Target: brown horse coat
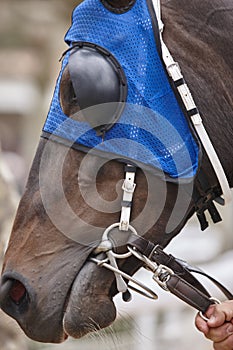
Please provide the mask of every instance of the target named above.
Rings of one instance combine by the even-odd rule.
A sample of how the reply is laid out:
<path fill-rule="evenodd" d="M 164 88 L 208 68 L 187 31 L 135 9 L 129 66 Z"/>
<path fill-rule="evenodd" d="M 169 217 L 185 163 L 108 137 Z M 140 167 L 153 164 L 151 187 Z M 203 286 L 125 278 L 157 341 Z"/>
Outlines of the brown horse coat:
<path fill-rule="evenodd" d="M 25 192 L 19 206 L 4 263 L 1 292 L 4 296 L 1 301 L 3 309 L 17 320 L 28 336 L 35 340 L 47 342 L 61 342 L 69 335 L 76 337 L 82 336 L 95 328 L 103 328 L 115 319 L 115 309 L 112 298 L 116 291 L 113 273 L 99 268 L 87 260 L 93 248 L 97 246 L 104 228 L 119 220 L 120 200 L 121 202 L 120 185 L 123 178 L 123 164 L 112 161 L 105 164 L 98 172 L 95 185 L 93 177 L 100 160 L 94 156 L 86 159 L 85 168 L 81 167 L 84 154 L 56 143 L 41 138 L 31 170 Z M 233 184 L 232 144 L 233 128 L 233 103 L 232 94 L 233 72 L 233 5 L 231 0 L 168 0 L 164 0 L 162 8 L 163 20 L 165 24 L 164 38 L 174 57 L 179 63 L 201 113 L 207 130 L 219 156 L 231 185 Z M 137 182 L 132 213 L 132 219 L 138 232 L 145 232 L 145 237 L 155 242 L 165 245 L 180 231 L 194 211 L 194 205 L 191 198 L 191 189 L 189 185 L 178 186 L 161 180 L 139 170 L 137 174 Z M 216 179 L 207 160 L 204 155 L 203 166 L 207 172 L 211 184 L 216 185 Z M 122 263 L 125 270 L 132 274 L 138 267 L 133 258 Z M 126 0 L 119 1 L 107 0 L 114 6 L 127 4 Z M 106 212 L 95 209 L 99 202 L 106 208 Z M 83 197 L 83 192 L 88 200 L 88 204 Z M 68 111 L 73 106 L 67 106 Z"/>

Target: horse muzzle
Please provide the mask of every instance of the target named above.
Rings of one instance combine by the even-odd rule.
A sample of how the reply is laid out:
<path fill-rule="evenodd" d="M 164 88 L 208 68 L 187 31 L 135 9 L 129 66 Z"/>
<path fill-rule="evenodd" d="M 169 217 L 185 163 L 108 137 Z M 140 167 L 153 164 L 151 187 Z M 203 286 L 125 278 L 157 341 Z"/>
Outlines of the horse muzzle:
<path fill-rule="evenodd" d="M 5 271 L 2 277 L 0 285 L 0 305 L 3 311 L 15 319 L 28 337 L 36 341 L 48 343 L 60 343 L 67 339 L 68 335 L 74 338 L 79 338 L 90 332 L 106 327 L 114 321 L 116 316 L 116 311 L 115 306 L 112 300 L 112 286 L 114 283 L 114 274 L 110 271 L 104 271 L 91 261 L 87 261 L 73 279 L 68 282 L 66 289 L 61 285 L 57 288 L 58 283 L 44 284 L 39 285 L 34 289 L 33 280 L 24 276 L 17 272 Z"/>
<path fill-rule="evenodd" d="M 53 327 L 51 328 L 50 320 L 51 315 L 44 314 L 40 311 L 40 308 L 37 295 L 26 279 L 16 272 L 7 272 L 2 275 L 0 286 L 0 306 L 3 311 L 10 316 L 15 319 L 28 337 L 36 341 L 44 342 L 59 343 L 65 340 L 67 336 L 63 331 L 61 321 L 61 317 L 53 317 Z"/>

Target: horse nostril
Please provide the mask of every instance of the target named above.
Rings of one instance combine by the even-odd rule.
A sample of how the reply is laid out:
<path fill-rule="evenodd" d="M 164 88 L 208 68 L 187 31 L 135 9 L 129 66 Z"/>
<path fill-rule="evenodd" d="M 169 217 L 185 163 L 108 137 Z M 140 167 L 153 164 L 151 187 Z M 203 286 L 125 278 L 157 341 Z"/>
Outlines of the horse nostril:
<path fill-rule="evenodd" d="M 0 283 L 0 306 L 2 310 L 12 317 L 19 321 L 28 310 L 32 303 L 35 303 L 35 294 L 33 289 L 30 285 L 25 277 L 21 275 L 16 272 L 6 272 L 2 277 Z"/>
<path fill-rule="evenodd" d="M 0 307 L 2 304 L 9 294 L 9 292 L 12 286 L 14 281 L 9 279 L 10 280 L 8 280 L 0 285 Z"/>
<path fill-rule="evenodd" d="M 17 305 L 20 305 L 27 295 L 27 291 L 24 285 L 19 281 L 15 279 L 8 279 L 1 284 L 0 289 L 0 306 L 4 304 L 6 300 L 10 300 Z"/>
<path fill-rule="evenodd" d="M 9 292 L 9 295 L 12 301 L 18 305 L 20 304 L 22 300 L 26 297 L 27 292 L 25 287 L 24 286 L 21 282 L 17 280 L 13 280 L 13 282 Z"/>

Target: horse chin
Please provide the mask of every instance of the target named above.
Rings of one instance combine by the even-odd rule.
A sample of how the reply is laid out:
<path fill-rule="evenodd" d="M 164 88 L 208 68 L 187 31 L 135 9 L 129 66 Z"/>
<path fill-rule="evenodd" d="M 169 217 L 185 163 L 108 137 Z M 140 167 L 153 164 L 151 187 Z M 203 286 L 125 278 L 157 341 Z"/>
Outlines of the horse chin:
<path fill-rule="evenodd" d="M 63 319 L 63 327 L 65 334 L 66 334 L 74 338 L 80 338 L 90 332 L 97 331 L 110 325 L 116 319 L 116 309 L 111 296 L 109 294 L 112 282 L 115 278 L 107 273 L 106 277 L 105 271 L 91 262 L 87 262 L 83 267 L 77 276 L 72 286 L 70 294 L 67 298 L 67 301 Z"/>

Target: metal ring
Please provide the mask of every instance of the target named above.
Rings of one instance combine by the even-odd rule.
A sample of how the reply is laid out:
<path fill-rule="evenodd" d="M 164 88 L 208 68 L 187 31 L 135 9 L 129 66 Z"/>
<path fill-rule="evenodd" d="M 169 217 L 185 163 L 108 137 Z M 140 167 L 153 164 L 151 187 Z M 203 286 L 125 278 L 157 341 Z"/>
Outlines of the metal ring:
<path fill-rule="evenodd" d="M 199 314 L 201 318 L 207 322 L 209 321 L 209 318 L 204 315 L 202 311 L 199 311 Z M 222 304 L 221 303 L 218 299 L 214 297 L 210 297 L 209 300 L 215 301 L 214 302 L 216 305 L 218 304 Z"/>
<path fill-rule="evenodd" d="M 120 222 L 110 225 L 106 230 L 105 230 L 102 237 L 102 241 L 108 241 L 108 235 L 112 229 L 117 228 L 115 227 L 120 227 Z M 122 254 L 120 254 L 114 253 L 111 249 L 111 253 L 115 258 L 122 259 L 130 257 L 133 254 L 130 251 L 126 253 Z M 138 236 L 136 229 L 133 226 L 129 225 L 128 228 L 131 232 Z"/>

